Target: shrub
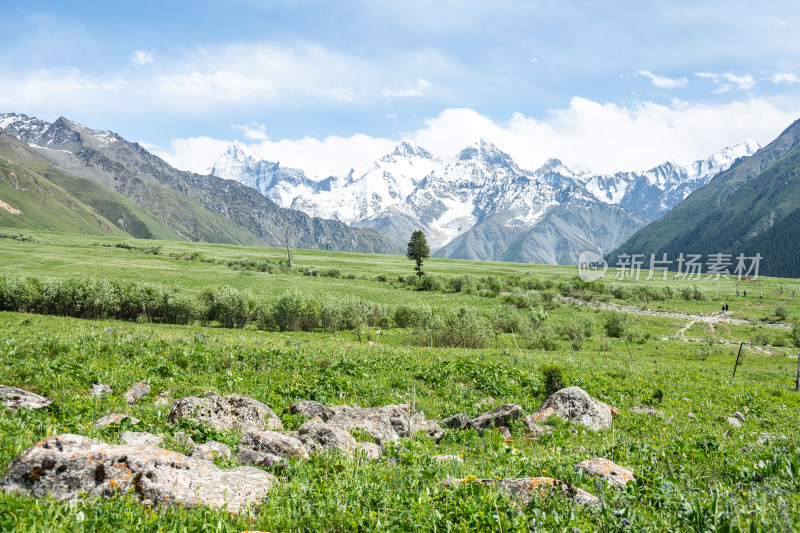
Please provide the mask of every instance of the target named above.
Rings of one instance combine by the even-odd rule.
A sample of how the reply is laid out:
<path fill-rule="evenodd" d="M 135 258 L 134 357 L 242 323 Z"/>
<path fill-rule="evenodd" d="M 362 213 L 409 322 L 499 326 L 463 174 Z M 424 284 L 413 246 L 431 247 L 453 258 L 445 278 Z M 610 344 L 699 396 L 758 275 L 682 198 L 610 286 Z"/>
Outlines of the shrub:
<path fill-rule="evenodd" d="M 619 312 L 609 312 L 605 314 L 604 329 L 607 336 L 612 337 L 620 338 L 624 337 L 627 327 L 627 315 Z"/>
<path fill-rule="evenodd" d="M 775 314 L 780 320 L 785 320 L 787 319 L 789 314 L 788 311 L 787 307 L 783 302 L 779 302 L 776 307 Z"/>
<path fill-rule="evenodd" d="M 547 395 L 549 396 L 566 387 L 561 367 L 554 364 L 542 366 L 541 371 L 544 378 L 544 385 Z"/>
<path fill-rule="evenodd" d="M 534 333 L 528 344 L 530 348 L 551 351 L 557 350 L 560 346 L 556 332 L 550 325 L 543 325 Z"/>
<path fill-rule="evenodd" d="M 395 309 L 394 316 L 394 321 L 397 327 L 403 328 L 419 326 L 429 323 L 433 316 L 431 308 L 428 305 L 414 306 L 401 305 Z"/>
<path fill-rule="evenodd" d="M 243 328 L 252 318 L 255 307 L 255 301 L 249 291 L 241 291 L 224 286 L 205 290 L 201 296 L 201 300 L 208 306 L 208 319 L 219 321 L 222 326 L 230 328 L 234 327 Z"/>
<path fill-rule="evenodd" d="M 433 319 L 428 322 L 426 326 L 417 328 L 414 333 L 414 342 L 419 345 L 426 345 L 430 342 L 436 347 L 484 348 L 489 340 L 489 324 L 483 316 L 469 308 L 463 307 L 456 311 L 450 310 L 434 315 Z"/>
<path fill-rule="evenodd" d="M 296 290 L 292 290 L 284 293 L 272 306 L 272 316 L 270 322 L 281 331 L 312 331 L 316 328 L 320 321 L 320 307 L 319 303 L 316 299 Z"/>
<path fill-rule="evenodd" d="M 32 312 L 36 310 L 40 307 L 41 290 L 38 281 L 33 278 L 21 278 L 9 276 L 0 276 L 0 310 L 6 311 L 25 312 Z"/>
<path fill-rule="evenodd" d="M 448 285 L 450 289 L 454 292 L 460 292 L 465 291 L 469 288 L 472 288 L 473 282 L 471 278 L 467 276 L 459 275 L 460 276 L 451 277 L 448 281 Z"/>
<path fill-rule="evenodd" d="M 789 335 L 792 343 L 795 346 L 800 346 L 800 317 L 795 317 L 792 326 L 792 328 Z"/>
<path fill-rule="evenodd" d="M 501 332 L 510 333 L 512 332 L 521 333 L 529 326 L 526 322 L 524 315 L 515 308 L 509 305 L 503 305 L 494 310 L 491 317 L 491 322 L 494 330 Z"/>
<path fill-rule="evenodd" d="M 585 335 L 585 328 L 579 321 L 570 321 L 562 327 L 561 334 L 569 340 L 573 348 L 577 350 L 581 350 Z"/>
<path fill-rule="evenodd" d="M 440 279 L 436 277 L 425 275 L 419 282 L 417 285 L 417 290 L 434 291 L 441 290 L 442 284 Z"/>

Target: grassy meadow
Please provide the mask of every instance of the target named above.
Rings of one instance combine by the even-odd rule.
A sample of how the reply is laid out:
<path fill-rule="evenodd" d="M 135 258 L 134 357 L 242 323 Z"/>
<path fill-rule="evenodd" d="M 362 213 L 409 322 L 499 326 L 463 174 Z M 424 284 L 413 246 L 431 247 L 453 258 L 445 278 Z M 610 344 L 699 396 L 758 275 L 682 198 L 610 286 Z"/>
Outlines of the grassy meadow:
<path fill-rule="evenodd" d="M 31 390 L 53 399 L 53 406 L 40 411 L 0 411 L 0 477 L 13 457 L 47 436 L 70 431 L 116 444 L 124 427 L 93 428 L 94 420 L 115 411 L 141 419 L 136 429 L 164 435 L 167 448 L 186 452 L 173 437 L 178 430 L 192 432 L 197 442 L 213 439 L 235 447 L 241 434 L 167 424 L 168 407 L 155 398 L 171 401 L 210 390 L 247 394 L 269 405 L 293 431 L 303 420 L 282 411 L 300 399 L 365 407 L 407 402 L 436 420 L 461 412 L 472 416 L 492 407 L 476 405 L 490 397 L 498 404 L 517 403 L 530 414 L 559 386 L 577 386 L 620 410 L 611 429 L 596 432 L 553 418 L 553 432 L 533 441 L 521 423 L 512 424 L 510 441 L 496 432 L 448 431 L 438 445 L 423 435 L 385 447 L 381 460 L 349 459 L 330 453 L 268 467 L 280 480 L 253 517 L 236 517 L 217 510 L 140 506 L 124 495 L 111 500 L 64 503 L 0 494 L 0 531 L 664 531 L 790 531 L 800 529 L 800 395 L 795 390 L 799 338 L 791 326 L 800 319 L 800 280 L 762 278 L 737 284 L 731 279 L 617 281 L 612 268 L 602 281 L 582 283 L 573 267 L 428 259 L 424 264 L 428 284 L 416 282 L 412 262 L 405 258 L 293 249 L 294 266 L 289 270 L 284 249 L 151 241 L 3 229 L 0 234 L 0 303 L 16 281 L 35 277 L 32 313 L 0 311 L 0 383 Z M 160 284 L 199 303 L 199 313 L 186 325 L 140 315 L 132 319 L 59 317 L 42 286 L 88 277 L 130 284 Z M 551 476 L 601 497 L 602 506 L 588 509 L 556 497 L 536 498 L 527 506 L 491 488 L 468 482 L 455 489 L 441 484 L 442 478 L 503 478 Z M 638 480 L 620 491 L 572 469 L 577 462 L 600 456 L 633 470 Z M 214 288 L 229 287 L 245 299 L 250 315 L 236 328 L 224 328 L 212 312 Z M 282 320 L 288 293 L 318 304 L 309 327 L 292 327 Z M 373 304 L 369 317 L 325 327 L 326 305 L 345 314 L 355 299 Z M 129 408 L 122 396 L 127 387 L 144 378 L 150 381 L 153 391 L 145 401 Z M 98 381 L 112 386 L 113 395 L 93 398 L 87 391 Z M 727 420 L 736 410 L 746 414 L 741 429 L 730 426 Z M 655 407 L 661 416 L 632 413 L 631 406 Z M 464 463 L 434 461 L 435 454 L 459 455 Z M 222 467 L 239 465 L 231 458 L 217 462 Z M 727 317 L 718 316 L 723 303 L 731 307 Z M 740 343 L 743 357 L 732 378 Z"/>

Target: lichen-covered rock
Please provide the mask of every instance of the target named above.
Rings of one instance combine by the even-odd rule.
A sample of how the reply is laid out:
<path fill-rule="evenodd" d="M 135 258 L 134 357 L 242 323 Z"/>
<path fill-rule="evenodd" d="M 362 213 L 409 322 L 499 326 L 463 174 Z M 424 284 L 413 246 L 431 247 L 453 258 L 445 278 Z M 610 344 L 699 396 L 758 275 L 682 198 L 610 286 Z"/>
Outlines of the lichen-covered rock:
<path fill-rule="evenodd" d="M 195 442 L 191 436 L 182 431 L 177 431 L 173 438 L 175 443 L 179 445 L 184 446 L 192 450 L 195 446 Z"/>
<path fill-rule="evenodd" d="M 175 423 L 181 419 L 189 419 L 222 431 L 237 429 L 244 431 L 248 429 L 282 431 L 283 427 L 282 422 L 268 406 L 246 395 L 238 394 L 223 396 L 211 391 L 203 397 L 185 397 L 173 403 L 168 419 L 170 423 Z"/>
<path fill-rule="evenodd" d="M 612 424 L 612 414 L 610 406 L 592 397 L 579 387 L 569 387 L 556 392 L 547 399 L 539 408 L 534 415 L 535 422 L 540 422 L 551 416 L 557 416 L 580 424 L 594 430 L 609 428 Z"/>
<path fill-rule="evenodd" d="M 0 385 L 0 401 L 5 408 L 9 409 L 16 410 L 22 407 L 34 410 L 47 407 L 52 403 L 49 399 L 29 391 L 15 387 Z"/>
<path fill-rule="evenodd" d="M 107 498 L 118 494 L 125 495 L 129 494 L 143 504 L 157 504 L 176 503 L 192 506 L 208 505 L 215 508 L 225 508 L 230 512 L 239 513 L 246 504 L 257 502 L 265 496 L 276 481 L 275 477 L 259 469 L 248 467 L 221 469 L 209 462 L 187 457 L 181 454 L 149 445 L 111 445 L 79 435 L 65 434 L 44 439 L 22 453 L 9 465 L 7 474 L 0 483 L 0 490 L 41 498 L 49 496 L 62 501 L 76 500 L 85 496 Z"/>
<path fill-rule="evenodd" d="M 121 423 L 123 419 L 128 418 L 132 424 L 136 424 L 140 422 L 140 420 L 136 418 L 123 414 L 116 413 L 112 413 L 102 417 L 94 422 L 94 426 L 98 428 L 103 428 L 112 424 L 117 424 Z"/>
<path fill-rule="evenodd" d="M 316 401 L 299 401 L 292 404 L 289 409 L 291 414 L 300 414 L 309 418 L 319 417 L 324 421 L 331 417 L 335 414 L 334 410 Z"/>
<path fill-rule="evenodd" d="M 741 428 L 742 426 L 740 420 L 735 417 L 727 417 L 727 421 L 730 426 L 737 428 Z"/>
<path fill-rule="evenodd" d="M 147 432 L 138 432 L 124 431 L 120 437 L 120 441 L 124 444 L 138 445 L 142 444 L 146 444 L 154 446 L 157 446 L 163 443 L 163 437 Z"/>
<path fill-rule="evenodd" d="M 207 461 L 212 461 L 217 457 L 227 459 L 231 457 L 231 448 L 224 444 L 214 440 L 210 440 L 204 443 L 195 445 L 191 457 Z"/>
<path fill-rule="evenodd" d="M 411 419 L 409 413 L 400 406 L 383 406 L 385 407 L 364 408 L 338 412 L 326 421 L 328 425 L 346 430 L 358 429 L 367 433 L 375 439 L 376 443 L 381 444 L 397 440 L 402 437 L 411 437 Z"/>
<path fill-rule="evenodd" d="M 131 386 L 126 392 L 124 396 L 126 401 L 130 406 L 136 403 L 140 400 L 144 398 L 150 393 L 151 387 L 148 381 L 140 381 Z"/>
<path fill-rule="evenodd" d="M 574 466 L 575 471 L 583 471 L 593 476 L 597 476 L 602 478 L 617 488 L 624 488 L 629 481 L 636 480 L 632 471 L 603 458 L 594 458 L 582 461 Z"/>
<path fill-rule="evenodd" d="M 549 432 L 546 428 L 553 429 L 549 426 L 543 427 L 536 422 L 535 415 L 526 415 L 522 420 L 522 422 L 530 432 L 525 437 L 529 440 L 536 440 L 545 434 Z"/>
<path fill-rule="evenodd" d="M 746 421 L 746 417 L 745 416 L 742 412 L 737 411 L 733 413 L 733 416 L 741 422 L 745 422 Z"/>
<path fill-rule="evenodd" d="M 309 454 L 301 441 L 297 438 L 272 431 L 248 430 L 243 436 L 239 444 L 240 449 L 248 448 L 260 452 L 273 454 L 282 458 L 295 457 L 305 460 L 309 458 Z"/>
<path fill-rule="evenodd" d="M 298 435 L 302 438 L 306 438 L 316 443 L 317 451 L 322 451 L 334 449 L 339 450 L 347 455 L 352 457 L 358 447 L 356 441 L 350 433 L 345 429 L 327 424 L 318 418 L 314 418 L 305 422 L 298 430 Z"/>
<path fill-rule="evenodd" d="M 514 420 L 521 416 L 522 412 L 522 408 L 518 405 L 514 404 L 505 404 L 495 408 L 490 411 L 477 415 L 469 420 L 467 424 L 470 427 L 480 432 L 493 428 L 501 426 L 508 426 Z"/>
<path fill-rule="evenodd" d="M 96 383 L 92 385 L 90 395 L 97 397 L 102 396 L 108 394 L 112 394 L 113 391 L 109 385 L 100 383 Z"/>
<path fill-rule="evenodd" d="M 555 495 L 567 498 L 580 505 L 599 505 L 601 500 L 585 491 L 562 481 L 547 477 L 497 479 L 478 479 L 473 476 L 469 476 L 465 479 L 449 478 L 442 481 L 445 485 L 457 488 L 464 484 L 475 483 L 487 486 L 493 486 L 519 500 L 523 505 L 527 505 L 537 496 L 543 499 Z"/>
<path fill-rule="evenodd" d="M 444 437 L 444 430 L 439 425 L 437 421 L 432 419 L 425 419 L 424 411 L 418 411 L 411 417 L 412 435 L 419 431 L 425 432 L 427 435 L 437 443 Z"/>
<path fill-rule="evenodd" d="M 367 442 L 358 442 L 357 445 L 359 450 L 370 460 L 375 460 L 379 459 L 382 453 L 382 447 L 378 444 Z"/>
<path fill-rule="evenodd" d="M 461 413 L 449 417 L 442 420 L 441 423 L 442 426 L 447 427 L 451 429 L 462 430 L 466 428 L 468 423 L 469 419 L 468 415 Z"/>
<path fill-rule="evenodd" d="M 236 458 L 241 464 L 268 467 L 274 464 L 279 463 L 284 459 L 276 455 L 247 448 L 245 448 L 238 451 Z"/>

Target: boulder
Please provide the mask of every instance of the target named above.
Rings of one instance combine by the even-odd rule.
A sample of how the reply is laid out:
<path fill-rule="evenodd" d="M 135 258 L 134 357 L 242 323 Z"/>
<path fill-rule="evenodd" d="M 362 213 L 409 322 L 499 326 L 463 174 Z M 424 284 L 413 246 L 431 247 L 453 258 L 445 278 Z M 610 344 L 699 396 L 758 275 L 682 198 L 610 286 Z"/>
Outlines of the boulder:
<path fill-rule="evenodd" d="M 124 396 L 126 401 L 130 406 L 136 403 L 140 400 L 146 397 L 150 392 L 151 388 L 150 384 L 146 381 L 141 381 L 136 383 L 127 390 Z"/>
<path fill-rule="evenodd" d="M 450 417 L 446 418 L 441 421 L 441 425 L 453 429 L 462 430 L 466 428 L 468 423 L 469 419 L 468 415 L 461 413 L 462 414 L 457 414 Z"/>
<path fill-rule="evenodd" d="M 138 432 L 124 431 L 120 437 L 120 441 L 124 444 L 136 445 L 143 444 L 148 444 L 153 446 L 157 446 L 163 443 L 163 437 L 147 432 Z"/>
<path fill-rule="evenodd" d="M 382 447 L 378 444 L 366 442 L 358 442 L 357 445 L 359 450 L 363 452 L 367 459 L 371 460 L 375 460 L 379 459 L 382 453 Z"/>
<path fill-rule="evenodd" d="M 579 505 L 599 505 L 601 500 L 587 492 L 562 481 L 547 477 L 496 479 L 478 479 L 473 476 L 462 479 L 450 478 L 443 480 L 444 485 L 456 487 L 470 482 L 488 486 L 493 486 L 519 500 L 526 507 L 536 495 L 544 499 L 554 494 L 571 500 Z"/>
<path fill-rule="evenodd" d="M 93 384 L 90 392 L 91 396 L 99 397 L 108 394 L 112 394 L 113 391 L 109 385 L 100 383 Z"/>
<path fill-rule="evenodd" d="M 177 431 L 174 436 L 174 441 L 176 444 L 184 446 L 190 449 L 190 450 L 194 448 L 195 444 L 193 438 L 189 435 L 182 431 Z"/>
<path fill-rule="evenodd" d="M 535 422 L 539 422 L 551 416 L 557 416 L 580 424 L 594 430 L 609 428 L 612 424 L 612 414 L 610 406 L 592 397 L 579 387 L 569 387 L 558 391 L 551 395 L 539 408 L 534 415 Z"/>
<path fill-rule="evenodd" d="M 594 458 L 582 461 L 574 466 L 575 471 L 583 471 L 593 476 L 597 476 L 602 478 L 617 488 L 624 488 L 629 481 L 636 480 L 632 471 L 603 458 Z"/>
<path fill-rule="evenodd" d="M 249 429 L 282 431 L 283 427 L 282 422 L 268 406 L 248 396 L 240 394 L 234 394 L 223 396 L 211 391 L 203 397 L 186 397 L 173 402 L 168 419 L 170 423 L 174 423 L 181 419 L 190 419 L 202 424 L 223 431 L 234 429 L 245 431 Z"/>
<path fill-rule="evenodd" d="M 129 494 L 144 505 L 176 503 L 192 506 L 208 505 L 215 508 L 226 508 L 228 512 L 239 513 L 247 503 L 255 503 L 264 498 L 276 481 L 275 477 L 259 469 L 248 467 L 221 469 L 209 462 L 187 457 L 179 453 L 149 445 L 111 445 L 79 435 L 65 434 L 44 439 L 22 453 L 9 465 L 7 474 L 0 483 L 0 490 L 38 498 L 49 496 L 61 501 Z"/>
<path fill-rule="evenodd" d="M 304 460 L 309 458 L 309 454 L 301 441 L 294 437 L 271 431 L 248 430 L 243 436 L 239 444 L 240 449 L 248 448 L 260 452 L 272 454 L 283 458 L 296 457 Z"/>
<path fill-rule="evenodd" d="M 737 411 L 733 413 L 733 416 L 741 422 L 745 422 L 746 418 L 744 414 L 741 412 Z"/>
<path fill-rule="evenodd" d="M 136 424 L 140 422 L 140 420 L 136 418 L 123 414 L 116 413 L 112 413 L 102 417 L 94 422 L 94 426 L 98 428 L 103 428 L 112 424 L 119 424 L 124 419 L 129 417 L 131 424 Z"/>
<path fill-rule="evenodd" d="M 35 410 L 47 407 L 52 403 L 51 400 L 37 394 L 18 388 L 4 385 L 0 385 L 0 401 L 4 407 L 12 410 L 16 410 L 22 407 Z"/>
<path fill-rule="evenodd" d="M 531 440 L 537 440 L 538 438 L 552 430 L 551 426 L 542 427 L 537 423 L 535 419 L 535 415 L 527 415 L 522 419 L 522 423 L 526 426 L 529 431 L 530 432 L 526 435 L 526 439 Z"/>
<path fill-rule="evenodd" d="M 424 411 L 418 411 L 411 417 L 412 427 L 412 433 L 414 434 L 419 431 L 423 431 L 432 439 L 437 443 L 444 437 L 444 430 L 439 425 L 437 421 L 432 419 L 425 419 Z"/>
<path fill-rule="evenodd" d="M 482 433 L 484 430 L 501 426 L 508 426 L 512 420 L 519 418 L 522 413 L 522 409 L 519 405 L 513 404 L 504 404 L 489 411 L 475 416 L 468 421 L 467 425 L 472 428 Z"/>
<path fill-rule="evenodd" d="M 729 425 L 736 428 L 740 428 L 742 427 L 741 423 L 738 418 L 732 417 L 727 417 L 727 421 Z"/>
<path fill-rule="evenodd" d="M 276 455 L 247 448 L 243 448 L 238 451 L 236 458 L 241 464 L 268 467 L 277 463 L 281 463 L 283 459 Z"/>
<path fill-rule="evenodd" d="M 354 409 L 337 413 L 327 421 L 328 425 L 346 430 L 359 429 L 367 433 L 375 439 L 376 443 L 381 444 L 397 440 L 402 437 L 411 437 L 411 418 L 404 406 L 397 406 L 391 405 L 382 407 Z"/>
<path fill-rule="evenodd" d="M 231 449 L 226 445 L 213 440 L 210 440 L 204 443 L 195 445 L 191 457 L 207 461 L 213 461 L 215 457 L 220 457 L 228 460 L 231 456 Z"/>
<path fill-rule="evenodd" d="M 298 433 L 301 438 L 304 437 L 314 442 L 316 450 L 323 451 L 334 449 L 342 451 L 345 454 L 352 457 L 357 448 L 357 443 L 350 433 L 345 429 L 327 424 L 319 418 L 315 418 L 305 422 L 299 429 Z"/>
<path fill-rule="evenodd" d="M 289 409 L 291 414 L 300 414 L 308 418 L 320 417 L 323 421 L 327 420 L 335 414 L 334 410 L 316 401 L 299 401 L 292 404 Z"/>

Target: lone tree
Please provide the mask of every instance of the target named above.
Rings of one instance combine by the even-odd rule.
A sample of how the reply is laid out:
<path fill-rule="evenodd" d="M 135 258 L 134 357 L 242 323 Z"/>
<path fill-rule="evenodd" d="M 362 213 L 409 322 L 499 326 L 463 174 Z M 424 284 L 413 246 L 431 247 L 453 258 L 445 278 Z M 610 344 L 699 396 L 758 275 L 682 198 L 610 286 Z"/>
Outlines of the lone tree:
<path fill-rule="evenodd" d="M 429 257 L 430 257 L 430 251 L 424 233 L 420 230 L 418 230 L 413 232 L 407 247 L 407 257 L 416 262 L 416 269 L 418 277 L 421 279 L 423 275 L 422 266 L 423 261 Z"/>

